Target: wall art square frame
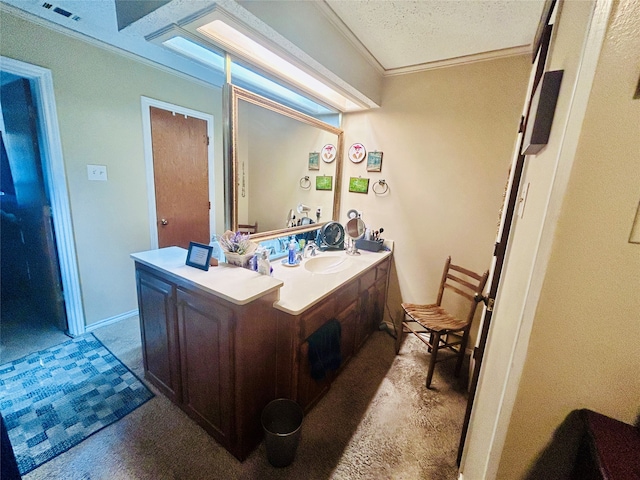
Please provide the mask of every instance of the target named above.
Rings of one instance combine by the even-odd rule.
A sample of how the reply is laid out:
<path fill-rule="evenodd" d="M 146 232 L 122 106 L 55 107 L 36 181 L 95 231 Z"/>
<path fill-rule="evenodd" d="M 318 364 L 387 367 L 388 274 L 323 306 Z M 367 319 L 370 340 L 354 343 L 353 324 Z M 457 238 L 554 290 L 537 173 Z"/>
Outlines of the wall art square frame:
<path fill-rule="evenodd" d="M 213 247 L 212 246 L 194 242 L 190 242 L 186 260 L 186 265 L 203 270 L 208 271 L 212 254 Z"/>
<path fill-rule="evenodd" d="M 308 167 L 309 170 L 318 170 L 320 169 L 319 162 L 320 154 L 317 152 L 310 152 L 309 154 Z"/>
<path fill-rule="evenodd" d="M 381 172 L 381 168 L 383 152 L 374 151 L 372 152 L 368 152 L 367 159 L 367 165 L 366 169 L 370 172 Z"/>
<path fill-rule="evenodd" d="M 369 184 L 370 178 L 354 177 L 350 177 L 349 186 L 349 192 L 356 193 L 368 194 Z"/>
<path fill-rule="evenodd" d="M 331 191 L 333 190 L 333 176 L 328 176 L 324 175 L 326 176 L 316 176 L 316 190 Z"/>

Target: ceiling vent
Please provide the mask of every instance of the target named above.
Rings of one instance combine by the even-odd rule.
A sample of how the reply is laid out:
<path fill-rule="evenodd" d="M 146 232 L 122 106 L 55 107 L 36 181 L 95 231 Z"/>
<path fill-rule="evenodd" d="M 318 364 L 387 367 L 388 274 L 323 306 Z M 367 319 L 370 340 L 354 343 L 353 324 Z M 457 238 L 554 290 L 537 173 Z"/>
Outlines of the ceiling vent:
<path fill-rule="evenodd" d="M 48 10 L 54 9 L 52 11 L 67 18 L 69 18 L 75 21 L 79 21 L 80 17 L 76 15 L 75 15 L 68 11 L 59 7 L 54 7 L 54 5 L 50 3 L 46 2 L 42 4 L 42 7 Z"/>

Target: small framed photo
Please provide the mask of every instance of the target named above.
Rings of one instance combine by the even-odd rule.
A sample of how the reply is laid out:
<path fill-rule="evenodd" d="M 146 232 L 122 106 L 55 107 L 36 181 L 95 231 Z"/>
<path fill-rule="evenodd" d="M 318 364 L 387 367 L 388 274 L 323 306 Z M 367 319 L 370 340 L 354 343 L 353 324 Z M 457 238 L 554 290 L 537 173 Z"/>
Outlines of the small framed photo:
<path fill-rule="evenodd" d="M 354 177 L 350 177 L 349 186 L 349 192 L 358 193 L 362 193 L 367 194 L 369 186 L 369 178 Z"/>
<path fill-rule="evenodd" d="M 316 190 L 322 190 L 331 191 L 333 187 L 333 177 L 331 176 L 316 176 Z"/>
<path fill-rule="evenodd" d="M 186 261 L 186 265 L 208 271 L 212 254 L 213 246 L 202 244 L 194 242 L 190 242 Z"/>
<path fill-rule="evenodd" d="M 376 172 L 381 172 L 381 168 L 382 158 L 383 152 L 374 151 L 368 153 L 367 160 L 367 171 Z"/>
<path fill-rule="evenodd" d="M 320 156 L 318 152 L 311 152 L 309 154 L 308 169 L 311 170 L 319 170 L 319 156 Z"/>

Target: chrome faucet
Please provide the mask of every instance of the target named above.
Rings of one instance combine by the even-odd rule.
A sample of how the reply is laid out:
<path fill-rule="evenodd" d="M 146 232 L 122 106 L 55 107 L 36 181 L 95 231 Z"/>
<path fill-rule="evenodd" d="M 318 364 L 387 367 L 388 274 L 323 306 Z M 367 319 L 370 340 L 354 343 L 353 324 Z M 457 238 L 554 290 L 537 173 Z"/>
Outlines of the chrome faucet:
<path fill-rule="evenodd" d="M 316 255 L 318 250 L 318 248 L 314 241 L 309 241 L 304 248 L 303 255 L 304 258 L 317 256 Z"/>

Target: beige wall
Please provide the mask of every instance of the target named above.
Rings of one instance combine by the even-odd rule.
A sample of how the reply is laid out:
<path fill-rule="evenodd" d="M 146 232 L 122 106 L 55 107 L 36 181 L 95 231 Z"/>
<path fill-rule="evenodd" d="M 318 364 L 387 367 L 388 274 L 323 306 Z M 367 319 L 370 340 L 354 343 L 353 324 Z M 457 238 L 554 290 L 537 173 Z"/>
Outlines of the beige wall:
<path fill-rule="evenodd" d="M 215 180 L 222 182 L 221 100 L 220 89 L 207 87 L 123 56 L 38 26 L 3 12 L 1 19 L 2 41 L 0 45 L 0 55 L 50 69 L 52 74 L 69 195 L 85 318 L 87 325 L 137 309 L 133 263 L 129 257 L 130 253 L 149 249 L 150 237 L 141 114 L 141 95 L 215 115 Z M 92 182 L 87 179 L 87 164 L 107 165 L 108 182 Z M 221 186 L 216 193 L 217 203 L 222 208 L 223 193 Z M 223 222 L 221 210 L 216 221 Z"/>
<path fill-rule="evenodd" d="M 526 88 L 531 59 L 526 55 L 388 78 L 384 82 L 382 108 L 344 116 L 345 153 L 354 142 L 362 143 L 369 151 L 383 151 L 382 172 L 366 172 L 366 162 L 355 164 L 345 158 L 340 222 L 346 222 L 346 212 L 352 208 L 362 211 L 365 224 L 374 229 L 384 228 L 383 237 L 396 240 L 394 257 L 397 276 L 393 278 L 389 306 L 395 318 L 399 318 L 399 302 L 434 302 L 445 259 L 450 254 L 454 261 L 477 271 L 488 269 L 492 258 L 498 218 Z M 350 176 L 371 178 L 369 195 L 347 192 Z M 371 191 L 372 184 L 383 179 L 389 184 L 389 193 L 379 197 Z"/>
<path fill-rule="evenodd" d="M 558 221 L 555 239 L 531 334 L 526 360 L 498 472 L 498 478 L 520 478 L 548 442 L 563 419 L 574 409 L 588 408 L 632 424 L 640 413 L 640 354 L 638 348 L 640 330 L 640 245 L 627 243 L 640 196 L 640 100 L 631 99 L 640 73 L 638 68 L 640 3 L 632 1 L 621 1 L 615 7 L 597 69 L 566 195 Z"/>

